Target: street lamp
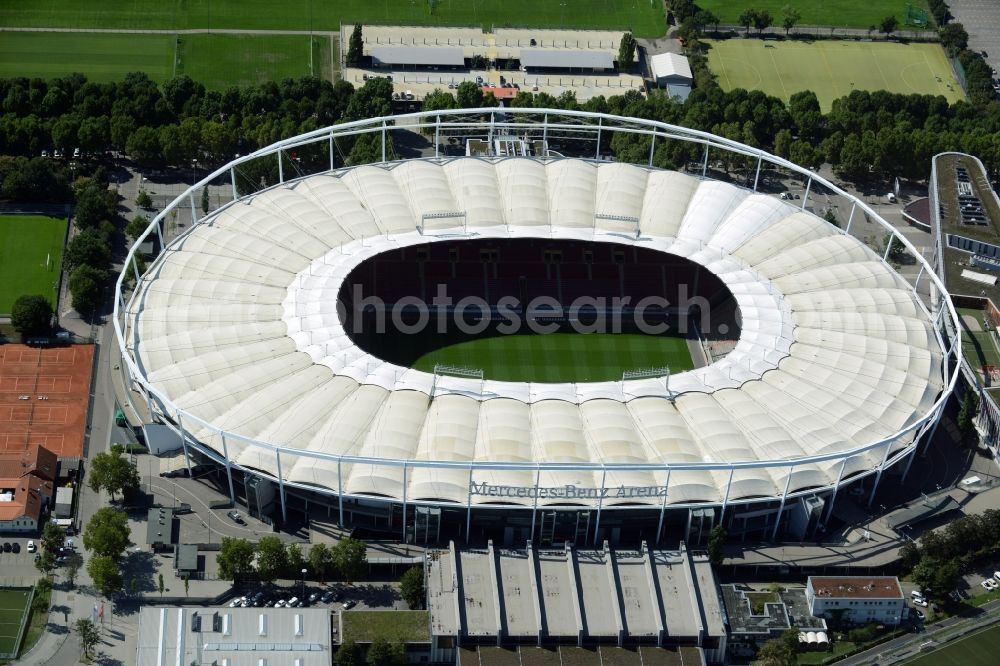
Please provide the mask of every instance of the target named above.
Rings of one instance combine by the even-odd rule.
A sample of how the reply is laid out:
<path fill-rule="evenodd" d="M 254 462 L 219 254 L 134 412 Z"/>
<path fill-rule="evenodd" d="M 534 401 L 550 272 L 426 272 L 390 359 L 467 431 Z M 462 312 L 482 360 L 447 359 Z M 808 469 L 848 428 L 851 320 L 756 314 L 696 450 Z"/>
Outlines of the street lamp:
<path fill-rule="evenodd" d="M 303 603 L 305 600 L 305 594 L 304 590 L 305 578 L 308 570 L 306 568 L 302 568 L 301 570 L 302 578 L 302 595 Z"/>
<path fill-rule="evenodd" d="M 196 182 L 196 168 L 198 164 L 198 160 L 194 157 L 191 161 L 192 171 L 192 187 Z"/>

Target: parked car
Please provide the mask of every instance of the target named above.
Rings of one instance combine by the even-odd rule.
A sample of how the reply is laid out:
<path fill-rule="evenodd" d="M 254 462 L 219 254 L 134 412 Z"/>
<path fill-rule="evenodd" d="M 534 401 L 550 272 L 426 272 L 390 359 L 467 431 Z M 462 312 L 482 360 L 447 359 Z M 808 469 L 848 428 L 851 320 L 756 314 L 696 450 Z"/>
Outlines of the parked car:
<path fill-rule="evenodd" d="M 242 596 L 235 599 L 230 602 L 229 607 L 232 608 L 238 607 L 246 600 L 246 596 Z"/>
<path fill-rule="evenodd" d="M 286 606 L 286 600 L 282 599 L 278 599 L 280 600 L 276 601 L 273 607 L 276 608 L 282 608 Z"/>
<path fill-rule="evenodd" d="M 993 575 L 994 579 L 998 581 L 1000 581 L 1000 571 L 995 571 Z"/>
<path fill-rule="evenodd" d="M 927 600 L 923 598 L 918 598 L 920 599 L 914 599 L 913 602 L 914 605 L 926 608 L 929 605 Z"/>
<path fill-rule="evenodd" d="M 241 525 L 245 524 L 245 522 L 241 515 L 235 510 L 227 511 L 227 516 L 236 523 Z"/>
<path fill-rule="evenodd" d="M 11 544 L 8 542 L 4 542 L 2 549 L 3 552 L 11 552 Z"/>
<path fill-rule="evenodd" d="M 348 600 L 343 603 L 343 610 L 347 610 L 353 607 L 356 603 L 354 600 Z"/>
<path fill-rule="evenodd" d="M 314 592 L 308 596 L 308 601 L 311 603 L 315 603 L 320 599 L 321 595 L 319 592 Z"/>
<path fill-rule="evenodd" d="M 36 548 L 35 544 L 33 540 L 29 540 L 26 545 L 28 553 L 32 553 L 36 552 Z M 6 545 L 8 544 L 5 544 L 5 552 L 6 550 Z"/>
<path fill-rule="evenodd" d="M 12 547 L 12 552 L 15 554 L 20 553 L 21 549 L 21 545 L 17 542 L 13 542 Z"/>
<path fill-rule="evenodd" d="M 996 582 L 993 578 L 988 578 L 981 582 L 981 586 L 988 591 L 993 591 L 991 590 L 997 589 L 998 586 Z"/>
<path fill-rule="evenodd" d="M 328 603 L 333 600 L 335 595 L 333 591 L 328 590 L 321 595 L 320 600 L 324 603 Z"/>
<path fill-rule="evenodd" d="M 266 599 L 266 594 L 262 591 L 258 591 L 251 599 L 252 605 L 255 607 L 261 607 Z"/>
<path fill-rule="evenodd" d="M 921 620 L 925 620 L 925 615 L 922 611 L 917 610 L 915 608 L 913 612 L 915 616 Z"/>

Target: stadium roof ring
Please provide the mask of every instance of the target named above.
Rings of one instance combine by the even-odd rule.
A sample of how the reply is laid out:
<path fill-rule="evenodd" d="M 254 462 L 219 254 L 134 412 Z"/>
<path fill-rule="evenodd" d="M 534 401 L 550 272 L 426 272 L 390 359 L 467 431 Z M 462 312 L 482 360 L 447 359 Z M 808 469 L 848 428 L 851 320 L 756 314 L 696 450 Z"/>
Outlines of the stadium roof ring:
<path fill-rule="evenodd" d="M 304 134 L 235 160 L 196 183 L 159 214 L 129 251 L 128 262 L 173 210 L 189 208 L 196 222 L 154 259 L 131 292 L 124 272 L 116 284 L 114 327 L 128 375 L 157 420 L 177 431 L 183 443 L 220 462 L 276 481 L 284 510 L 286 486 L 350 498 L 465 508 L 535 509 L 549 504 L 611 509 L 717 506 L 776 501 L 818 492 L 837 492 L 844 481 L 881 472 L 914 452 L 921 437 L 935 425 L 954 386 L 961 352 L 957 314 L 938 277 L 916 249 L 872 208 L 811 171 L 756 149 L 698 131 L 651 121 L 582 112 L 530 109 L 483 109 L 427 112 L 347 123 Z M 334 302 L 343 279 L 364 260 L 391 249 L 458 238 L 574 238 L 635 245 L 690 259 L 720 278 L 738 301 L 743 327 L 736 348 L 719 362 L 663 381 L 655 376 L 612 383 L 528 384 L 432 374 L 395 366 L 361 351 L 346 333 Z M 433 134 L 437 147 L 445 136 L 477 137 L 522 136 L 596 150 L 593 158 L 545 157 L 487 158 L 442 156 L 334 169 L 339 140 L 368 133 L 384 138 L 396 125 Z M 279 184 L 238 197 L 199 219 L 195 202 L 208 182 L 235 174 L 250 161 L 278 156 Z M 879 254 L 850 234 L 850 225 L 863 214 L 905 248 L 920 268 L 910 284 Z M 651 168 L 657 140 L 690 142 L 705 147 L 700 174 Z M 650 166 L 596 159 L 616 131 L 650 136 Z M 791 202 L 757 191 L 762 166 L 797 175 L 807 183 L 803 200 Z M 741 187 L 706 177 L 710 151 L 748 160 L 753 187 Z M 330 150 L 330 170 L 286 179 L 287 154 L 314 144 Z M 811 191 L 819 188 L 851 206 L 845 230 L 807 211 Z M 919 295 L 930 282 L 930 309 Z"/>

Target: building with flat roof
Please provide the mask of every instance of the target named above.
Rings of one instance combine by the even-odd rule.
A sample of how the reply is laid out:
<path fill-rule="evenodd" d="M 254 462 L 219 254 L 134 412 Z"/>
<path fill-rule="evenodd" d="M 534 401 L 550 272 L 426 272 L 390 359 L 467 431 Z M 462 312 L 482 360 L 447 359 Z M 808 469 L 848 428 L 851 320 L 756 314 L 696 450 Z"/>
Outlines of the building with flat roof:
<path fill-rule="evenodd" d="M 807 606 L 804 589 L 800 587 L 782 590 L 778 592 L 756 592 L 730 584 L 720 586 L 721 596 L 724 606 L 728 635 L 727 646 L 730 657 L 749 658 L 755 655 L 758 648 L 769 640 L 780 637 L 787 629 L 794 628 L 807 636 L 811 631 L 815 636 L 817 646 L 825 639 L 829 643 L 826 620 L 811 616 L 805 610 Z"/>
<path fill-rule="evenodd" d="M 678 97 L 683 101 L 691 92 L 693 81 L 693 74 L 688 60 L 685 56 L 673 53 L 663 53 L 652 56 L 649 62 L 651 72 L 657 87 L 666 90 L 671 97 Z"/>
<path fill-rule="evenodd" d="M 905 615 L 906 607 L 905 598 L 897 578 L 888 576 L 876 577 L 854 576 L 828 576 L 824 577 L 809 577 L 806 588 L 806 597 L 810 614 L 816 617 L 829 618 L 843 611 L 842 621 L 851 624 L 877 623 L 895 625 L 900 623 Z"/>
<path fill-rule="evenodd" d="M 726 633 L 714 575 L 706 557 L 690 554 L 683 546 L 677 551 L 649 550 L 644 544 L 636 551 L 604 549 L 581 550 L 570 547 L 538 550 L 530 544 L 525 550 L 498 549 L 490 542 L 486 549 L 450 549 L 428 552 L 428 597 L 433 660 L 454 660 L 454 648 L 467 645 L 494 646 L 573 644 L 580 646 L 701 646 L 709 663 L 722 662 L 726 647 Z"/>
<path fill-rule="evenodd" d="M 370 49 L 373 67 L 379 68 L 434 67 L 460 68 L 466 65 L 463 49 L 459 47 L 380 46 Z"/>
<path fill-rule="evenodd" d="M 320 608 L 296 609 L 254 608 L 199 609 L 179 607 L 145 607 L 140 610 L 136 666 L 211 664 L 219 666 L 329 666 L 332 660 L 330 610 Z"/>

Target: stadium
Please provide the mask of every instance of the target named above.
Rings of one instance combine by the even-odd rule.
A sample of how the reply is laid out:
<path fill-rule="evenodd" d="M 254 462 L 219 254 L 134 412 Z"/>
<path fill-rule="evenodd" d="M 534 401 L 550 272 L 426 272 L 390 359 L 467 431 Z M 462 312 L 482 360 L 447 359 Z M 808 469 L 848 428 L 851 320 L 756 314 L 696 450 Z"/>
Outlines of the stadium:
<path fill-rule="evenodd" d="M 826 524 L 849 484 L 871 502 L 885 472 L 904 476 L 952 392 L 959 355 L 957 314 L 936 276 L 918 252 L 870 207 L 808 170 L 759 150 L 712 135 L 652 121 L 590 113 L 525 109 L 433 111 L 347 123 L 295 137 L 229 163 L 196 184 L 158 215 L 129 252 L 130 262 L 145 239 L 164 235 L 171 210 L 189 211 L 195 222 L 160 252 L 131 289 L 127 270 L 117 282 L 114 324 L 128 379 L 152 415 L 150 427 L 170 431 L 189 462 L 211 464 L 223 489 L 257 515 L 284 522 L 324 520 L 426 543 L 448 538 L 591 543 L 702 539 L 715 523 L 765 538 L 811 534 Z M 902 245 L 919 270 L 911 284 L 887 260 L 849 232 L 854 224 L 868 224 Z M 513 338 L 528 361 L 449 365 L 438 354 L 475 344 L 496 346 Z M 381 143 L 382 163 L 337 167 L 340 143 L 363 136 Z M 648 165 L 611 162 L 601 154 L 619 132 L 649 143 Z M 402 128 L 431 138 L 429 155 L 390 161 L 392 132 Z M 260 160 L 276 160 L 278 184 L 239 193 L 239 171 Z M 203 186 L 232 179 L 234 200 L 201 216 L 195 204 Z M 594 340 L 546 381 L 535 372 L 562 357 L 542 327 L 557 339 Z M 656 148 L 681 143 L 698 156 L 680 171 L 653 168 Z M 770 172 L 793 177 L 805 187 L 800 201 L 763 191 Z M 309 149 L 329 151 L 329 167 L 305 174 L 288 157 Z M 740 180 L 712 179 L 709 166 L 721 159 L 745 165 Z M 615 335 L 654 339 L 637 354 L 616 354 Z M 843 229 L 816 214 L 823 202 L 841 212 Z"/>

